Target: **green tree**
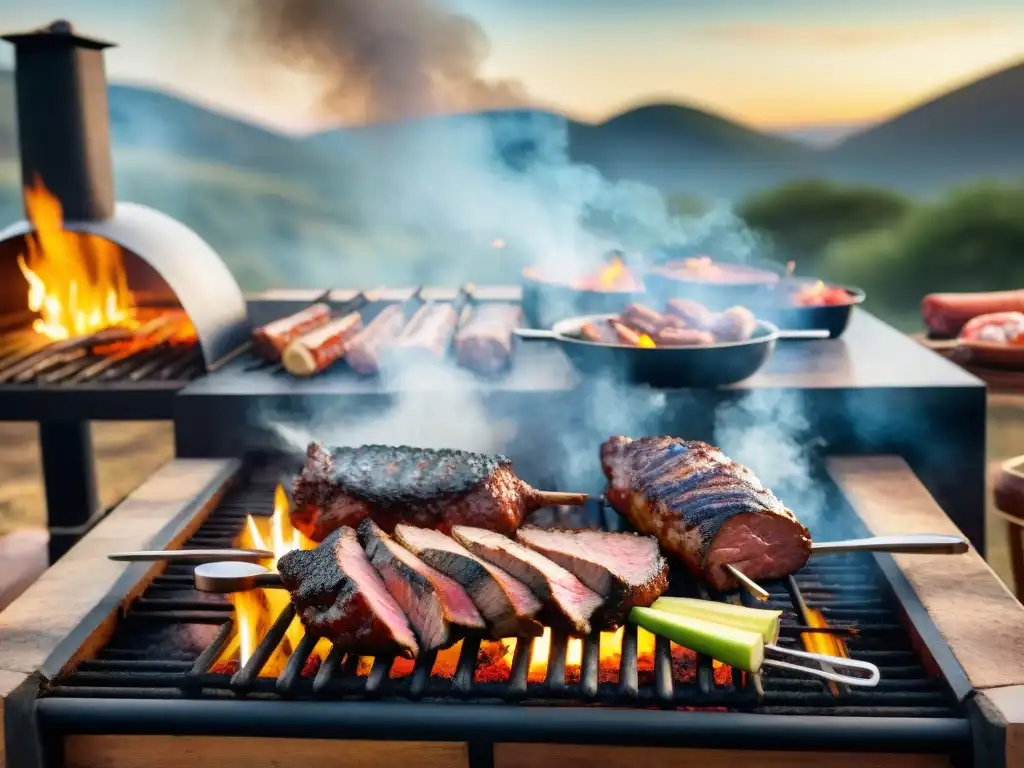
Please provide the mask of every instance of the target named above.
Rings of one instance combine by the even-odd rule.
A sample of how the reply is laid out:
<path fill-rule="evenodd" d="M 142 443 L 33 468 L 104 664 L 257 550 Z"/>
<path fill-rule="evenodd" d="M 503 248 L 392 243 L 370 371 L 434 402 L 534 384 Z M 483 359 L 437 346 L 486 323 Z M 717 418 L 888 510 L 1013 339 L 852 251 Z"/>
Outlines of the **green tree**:
<path fill-rule="evenodd" d="M 912 208 L 912 202 L 898 193 L 872 187 L 844 186 L 822 180 L 812 179 L 791 182 L 774 189 L 753 195 L 739 206 L 738 213 L 748 226 L 769 238 L 772 245 L 774 258 L 781 261 L 795 260 L 798 273 L 814 273 L 827 247 L 839 238 L 889 228 L 901 221 Z"/>
<path fill-rule="evenodd" d="M 892 230 L 857 235 L 836 240 L 827 250 L 822 272 L 830 280 L 858 284 L 891 311 L 904 312 L 919 305 L 922 296 L 930 292 L 999 290 L 1024 287 L 1024 185 L 984 183 L 952 190 L 937 202 L 918 208 Z"/>

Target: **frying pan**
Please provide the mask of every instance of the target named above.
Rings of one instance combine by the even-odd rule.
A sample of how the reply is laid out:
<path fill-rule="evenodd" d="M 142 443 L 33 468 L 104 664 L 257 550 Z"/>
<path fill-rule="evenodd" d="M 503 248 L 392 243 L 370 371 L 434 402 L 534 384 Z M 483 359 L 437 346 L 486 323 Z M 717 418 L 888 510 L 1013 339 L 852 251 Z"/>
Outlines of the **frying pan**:
<path fill-rule="evenodd" d="M 614 313 L 573 317 L 555 323 L 550 330 L 520 328 L 513 331 L 522 341 L 543 341 L 558 344 L 576 369 L 586 375 L 612 373 L 633 384 L 644 384 L 661 388 L 711 388 L 735 383 L 751 376 L 766 363 L 779 339 L 823 339 L 829 337 L 826 330 L 794 331 L 780 331 L 774 324 L 758 319 L 757 329 L 749 340 L 697 346 L 644 348 L 629 345 L 594 343 L 580 337 L 583 325 L 619 317 Z"/>

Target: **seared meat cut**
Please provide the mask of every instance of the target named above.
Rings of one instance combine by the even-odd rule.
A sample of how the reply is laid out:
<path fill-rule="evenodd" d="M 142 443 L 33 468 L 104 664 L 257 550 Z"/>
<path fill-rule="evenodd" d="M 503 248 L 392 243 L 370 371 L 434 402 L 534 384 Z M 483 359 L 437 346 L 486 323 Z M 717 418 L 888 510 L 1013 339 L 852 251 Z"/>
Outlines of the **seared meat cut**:
<path fill-rule="evenodd" d="M 382 578 L 389 592 L 409 619 L 423 649 L 428 651 L 448 646 L 458 638 L 458 629 L 484 630 L 485 623 L 466 591 L 461 585 L 425 563 L 386 534 L 368 517 L 359 525 L 358 535 L 370 561 Z"/>
<path fill-rule="evenodd" d="M 544 627 L 533 618 L 541 611 L 542 604 L 528 587 L 501 569 L 472 554 L 452 538 L 438 531 L 400 524 L 395 527 L 395 539 L 428 564 L 446 574 L 464 587 L 487 623 L 493 636 L 497 638 L 519 636 L 541 636 Z"/>
<path fill-rule="evenodd" d="M 375 445 L 329 449 L 317 441 L 308 446 L 304 468 L 293 484 L 292 525 L 315 542 L 341 526 L 356 526 L 368 516 L 388 533 L 400 522 L 447 532 L 455 524 L 473 525 L 511 534 L 529 513 L 544 506 L 560 504 L 578 506 L 585 502 L 586 495 L 537 491 L 515 475 L 509 458 L 463 451 Z"/>
<path fill-rule="evenodd" d="M 545 601 L 552 623 L 561 625 L 573 634 L 585 635 L 591 632 L 590 617 L 604 604 L 601 596 L 584 585 L 576 576 L 547 558 L 503 535 L 483 529 L 464 526 L 453 526 L 452 536 L 473 553 L 503 570 L 524 583 L 532 592 Z"/>
<path fill-rule="evenodd" d="M 802 568 L 810 555 L 811 539 L 808 531 L 769 489 L 764 488 L 753 472 L 706 443 L 661 436 L 640 438 L 613 437 L 601 446 L 601 463 L 608 481 L 607 497 L 610 504 L 640 532 L 654 535 L 665 552 L 678 557 L 692 574 L 719 590 L 735 588 L 738 583 L 723 566 L 732 564 L 753 580 L 785 577 Z"/>
<path fill-rule="evenodd" d="M 418 653 L 418 644 L 405 614 L 390 594 L 380 576 L 371 564 L 359 542 L 355 530 L 345 527 L 334 532 L 313 550 L 293 550 L 278 560 L 278 570 L 307 631 L 330 640 L 350 652 L 372 655 L 392 652 L 410 658 Z"/>
<path fill-rule="evenodd" d="M 623 624 L 630 609 L 636 606 L 649 607 L 668 587 L 668 566 L 654 538 L 628 533 L 618 533 L 595 530 L 554 530 L 523 525 L 516 533 L 516 540 L 572 573 L 585 585 L 603 598 L 604 604 L 590 621 L 597 629 L 611 629 Z"/>

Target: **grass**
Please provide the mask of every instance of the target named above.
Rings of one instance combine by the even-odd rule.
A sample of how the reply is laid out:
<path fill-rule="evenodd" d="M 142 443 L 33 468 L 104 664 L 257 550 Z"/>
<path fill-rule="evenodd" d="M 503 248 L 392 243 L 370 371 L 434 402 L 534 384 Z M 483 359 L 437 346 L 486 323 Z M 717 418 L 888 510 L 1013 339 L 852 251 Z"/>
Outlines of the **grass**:
<path fill-rule="evenodd" d="M 146 479 L 155 469 L 173 457 L 172 426 L 165 422 L 102 422 L 94 424 L 93 432 L 98 464 L 98 476 L 102 501 L 106 506 L 115 503 Z M 39 458 L 36 425 L 24 423 L 0 423 L 0 535 L 19 528 L 45 526 L 45 509 Z M 988 425 L 988 459 L 991 465 L 1024 452 L 1024 398 L 993 397 L 990 402 Z M 991 476 L 987 506 L 989 563 L 1004 582 L 1010 583 L 1011 575 L 1005 524 L 996 516 L 991 500 Z"/>

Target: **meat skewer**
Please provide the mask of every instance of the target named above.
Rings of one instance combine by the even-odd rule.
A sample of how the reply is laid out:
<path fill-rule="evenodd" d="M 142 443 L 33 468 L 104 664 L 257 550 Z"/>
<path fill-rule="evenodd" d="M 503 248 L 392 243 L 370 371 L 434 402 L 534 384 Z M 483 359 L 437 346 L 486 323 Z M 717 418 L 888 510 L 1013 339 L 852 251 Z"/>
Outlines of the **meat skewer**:
<path fill-rule="evenodd" d="M 705 443 L 664 436 L 639 438 L 613 437 L 601 446 L 601 464 L 608 481 L 607 497 L 610 504 L 640 532 L 656 536 L 665 552 L 678 558 L 694 576 L 718 590 L 737 588 L 738 582 L 725 566 L 738 566 L 746 577 L 756 582 L 790 575 L 803 567 L 812 552 L 809 532 L 781 502 L 758 481 L 751 470 L 729 459 L 717 449 Z"/>
<path fill-rule="evenodd" d="M 409 317 L 415 314 L 415 310 L 421 304 L 420 295 L 423 288 L 418 288 L 405 302 L 386 307 L 369 323 L 361 331 L 352 341 L 346 352 L 345 358 L 350 367 L 361 375 L 374 375 L 380 372 L 381 352 L 401 334 L 407 323 Z"/>
<path fill-rule="evenodd" d="M 329 323 L 331 319 L 331 308 L 327 303 L 318 302 L 292 315 L 274 321 L 256 329 L 253 333 L 253 346 L 258 355 L 269 361 L 278 362 L 286 348 L 295 340 L 308 333 Z"/>
<path fill-rule="evenodd" d="M 399 522 L 448 532 L 456 524 L 481 527 L 512 535 L 529 513 L 546 506 L 582 506 L 588 497 L 584 494 L 537 491 L 515 475 L 511 462 L 507 457 L 454 450 L 375 445 L 329 449 L 317 441 L 308 445 L 305 465 L 293 484 L 292 524 L 312 541 L 319 541 L 341 526 L 355 526 L 368 516 L 389 534 Z"/>
<path fill-rule="evenodd" d="M 503 570 L 472 554 L 456 541 L 438 531 L 399 524 L 395 530 L 395 537 L 404 546 L 429 565 L 440 570 L 463 586 L 486 621 L 495 638 L 518 636 L 534 637 L 543 634 L 543 626 L 533 618 L 541 611 L 542 604 L 526 586 Z"/>
<path fill-rule="evenodd" d="M 536 595 L 547 603 L 549 618 L 575 635 L 587 635 L 591 632 L 590 618 L 604 604 L 601 596 L 588 588 L 573 574 L 547 558 L 507 537 L 489 530 L 464 526 L 453 526 L 452 534 L 455 539 L 475 555 L 500 568 L 524 583 Z"/>
<path fill-rule="evenodd" d="M 388 591 L 384 582 L 367 557 L 353 529 L 345 527 L 337 530 L 313 550 L 294 550 L 282 556 L 277 565 L 282 584 L 288 589 L 303 624 L 309 632 L 332 641 L 336 646 L 341 645 L 347 652 L 373 654 L 388 651 L 410 658 L 417 654 L 419 647 L 405 614 Z"/>
<path fill-rule="evenodd" d="M 351 312 L 293 341 L 283 352 L 281 361 L 283 368 L 295 377 L 309 377 L 324 371 L 344 355 L 350 343 L 362 326 L 361 317 L 358 312 Z"/>
<path fill-rule="evenodd" d="M 478 373 L 492 375 L 508 369 L 511 365 L 513 331 L 521 325 L 522 311 L 519 306 L 506 304 L 484 304 L 475 308 L 467 321 L 456 333 L 454 343 L 457 362 L 461 366 Z"/>

